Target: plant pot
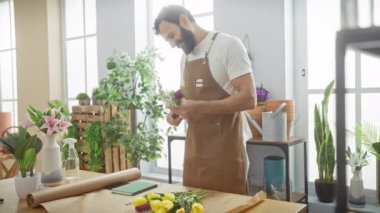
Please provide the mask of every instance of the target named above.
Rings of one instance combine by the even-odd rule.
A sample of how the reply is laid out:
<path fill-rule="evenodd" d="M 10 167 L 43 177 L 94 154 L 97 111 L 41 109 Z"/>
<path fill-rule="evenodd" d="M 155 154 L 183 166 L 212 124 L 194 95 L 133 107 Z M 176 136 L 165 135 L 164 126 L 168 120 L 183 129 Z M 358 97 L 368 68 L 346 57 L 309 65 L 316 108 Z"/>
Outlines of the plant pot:
<path fill-rule="evenodd" d="M 363 185 L 362 174 L 361 170 L 355 170 L 352 177 L 350 181 L 349 196 L 349 202 L 352 206 L 357 207 L 364 207 L 365 205 L 365 196 L 364 189 Z"/>
<path fill-rule="evenodd" d="M 336 188 L 335 182 L 333 183 L 328 183 L 320 182 L 319 179 L 316 179 L 315 182 L 315 190 L 319 201 L 325 203 L 330 203 L 334 201 L 335 197 L 335 190 L 336 192 L 335 186 Z"/>
<path fill-rule="evenodd" d="M 15 186 L 16 192 L 19 198 L 22 199 L 26 199 L 27 194 L 37 191 L 40 178 L 40 173 L 34 173 L 34 176 L 30 177 L 29 175 L 29 171 L 27 177 L 21 177 L 20 171 L 19 174 L 15 176 L 14 180 L 15 182 Z"/>
<path fill-rule="evenodd" d="M 93 99 L 92 102 L 93 105 L 104 105 L 104 102 L 106 101 L 102 100 Z"/>
<path fill-rule="evenodd" d="M 85 100 L 79 100 L 79 105 L 84 106 L 90 105 L 90 100 L 87 100 L 83 99 Z"/>
<path fill-rule="evenodd" d="M 42 157 L 42 170 L 41 183 L 45 186 L 55 186 L 61 184 L 63 180 L 62 164 L 61 159 L 61 153 L 59 145 L 56 142 L 56 138 L 57 134 L 47 134 L 46 136 L 46 140 L 43 146 L 42 151 L 43 156 Z"/>
<path fill-rule="evenodd" d="M 378 158 L 376 161 L 376 188 L 377 188 L 376 192 L 377 196 L 376 195 L 377 199 L 377 204 L 380 204 L 380 161 Z"/>

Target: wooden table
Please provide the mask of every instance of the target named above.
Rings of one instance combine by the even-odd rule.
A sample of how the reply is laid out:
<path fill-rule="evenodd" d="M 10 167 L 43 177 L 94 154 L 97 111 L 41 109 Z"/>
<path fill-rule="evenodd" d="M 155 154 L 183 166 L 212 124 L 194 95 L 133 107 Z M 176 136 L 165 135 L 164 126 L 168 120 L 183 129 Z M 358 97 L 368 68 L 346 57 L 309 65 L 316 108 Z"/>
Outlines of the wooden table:
<path fill-rule="evenodd" d="M 225 212 L 239 205 L 245 204 L 252 197 L 242 195 L 204 190 L 207 192 L 207 196 L 203 200 L 203 204 L 206 212 L 217 213 Z M 15 191 L 14 182 L 14 178 L 9 179 L 0 180 L 0 197 L 5 199 L 4 204 L 0 204 L 0 212 L 46 212 L 46 210 L 42 207 L 32 209 L 28 208 L 25 200 L 19 200 Z M 246 212 L 256 212 L 273 213 L 281 211 L 283 213 L 291 213 L 306 212 L 306 204 L 292 203 L 268 199 Z M 157 192 L 168 192 L 190 190 L 190 188 L 179 185 L 173 185 L 160 182 L 158 188 L 156 188 L 146 192 L 146 193 Z M 108 196 L 113 196 L 111 200 L 121 200 L 125 202 L 114 202 L 122 208 L 127 208 L 124 203 L 128 200 L 131 200 L 135 197 L 113 194 L 110 191 Z M 92 178 L 103 174 L 85 171 L 80 171 L 81 180 Z M 101 205 L 108 207 L 110 212 L 115 208 L 114 204 L 107 206 L 107 202 Z M 123 212 L 134 212 L 131 207 Z M 103 190 L 103 194 L 109 192 Z"/>

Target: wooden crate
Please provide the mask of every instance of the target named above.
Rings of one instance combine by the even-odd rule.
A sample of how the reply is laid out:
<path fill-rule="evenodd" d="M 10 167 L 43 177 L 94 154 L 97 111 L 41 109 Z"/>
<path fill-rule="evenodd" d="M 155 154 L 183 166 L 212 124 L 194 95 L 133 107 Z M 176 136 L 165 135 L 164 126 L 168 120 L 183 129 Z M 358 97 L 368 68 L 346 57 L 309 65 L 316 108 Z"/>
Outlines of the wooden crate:
<path fill-rule="evenodd" d="M 81 169 L 89 170 L 88 161 L 88 154 L 89 150 L 84 137 L 84 132 L 86 127 L 92 123 L 98 121 L 102 123 L 109 121 L 112 117 L 117 111 L 117 107 L 113 106 L 114 107 L 104 108 L 104 106 L 94 105 L 88 106 L 72 106 L 72 120 L 77 123 L 77 128 L 79 143 L 79 148 L 78 152 L 82 161 Z M 113 145 L 104 149 L 104 158 L 105 167 L 98 172 L 110 173 L 126 169 L 131 167 L 129 162 L 125 159 L 125 151 L 124 147 L 117 145 Z"/>

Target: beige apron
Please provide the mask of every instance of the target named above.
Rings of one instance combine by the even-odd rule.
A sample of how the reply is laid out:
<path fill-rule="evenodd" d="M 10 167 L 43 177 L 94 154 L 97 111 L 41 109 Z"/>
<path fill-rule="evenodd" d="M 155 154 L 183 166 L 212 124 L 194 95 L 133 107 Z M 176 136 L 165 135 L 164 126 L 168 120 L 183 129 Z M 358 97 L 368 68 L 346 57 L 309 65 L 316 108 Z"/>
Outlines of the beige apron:
<path fill-rule="evenodd" d="M 202 114 L 197 114 L 190 116 L 187 120 L 188 126 L 185 149 L 185 154 L 183 178 L 183 185 L 232 193 L 246 194 L 246 187 L 245 154 L 243 144 L 242 131 L 241 112 L 230 114 L 220 114 L 216 115 Z M 186 62 L 184 74 L 185 84 L 186 99 L 193 100 L 214 100 L 223 99 L 229 96 L 214 79 L 211 73 L 207 56 L 209 49 L 204 58 Z M 213 42 L 217 34 L 215 34 L 211 42 Z"/>

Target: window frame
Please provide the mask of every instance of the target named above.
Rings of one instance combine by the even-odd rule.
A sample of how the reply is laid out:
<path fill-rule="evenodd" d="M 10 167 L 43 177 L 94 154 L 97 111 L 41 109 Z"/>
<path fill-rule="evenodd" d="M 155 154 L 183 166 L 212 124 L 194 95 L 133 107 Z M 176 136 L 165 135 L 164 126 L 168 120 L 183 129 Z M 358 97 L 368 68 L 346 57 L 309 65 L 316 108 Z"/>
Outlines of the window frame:
<path fill-rule="evenodd" d="M 9 42 L 10 44 L 10 48 L 0 49 L 0 54 L 9 52 L 10 53 L 11 75 L 11 82 L 10 80 L 12 87 L 12 94 L 13 94 L 12 98 L 8 98 L 4 99 L 2 96 L 2 88 L 0 84 L 0 110 L 2 113 L 3 109 L 3 106 L 4 102 L 11 102 L 13 111 L 12 112 L 12 125 L 15 125 L 14 126 L 18 124 L 18 96 L 16 93 L 17 81 L 18 80 L 14 78 L 17 77 L 17 66 L 14 66 L 15 64 L 17 50 L 16 49 L 15 32 L 13 29 L 15 28 L 14 23 L 15 25 L 14 14 L 14 0 L 7 0 L 3 2 L 8 2 L 9 21 L 10 33 L 10 38 Z M 0 71 L 0 79 L 2 79 L 1 74 L 1 70 Z M 0 59 L 0 65 L 2 62 L 0 57 Z"/>

